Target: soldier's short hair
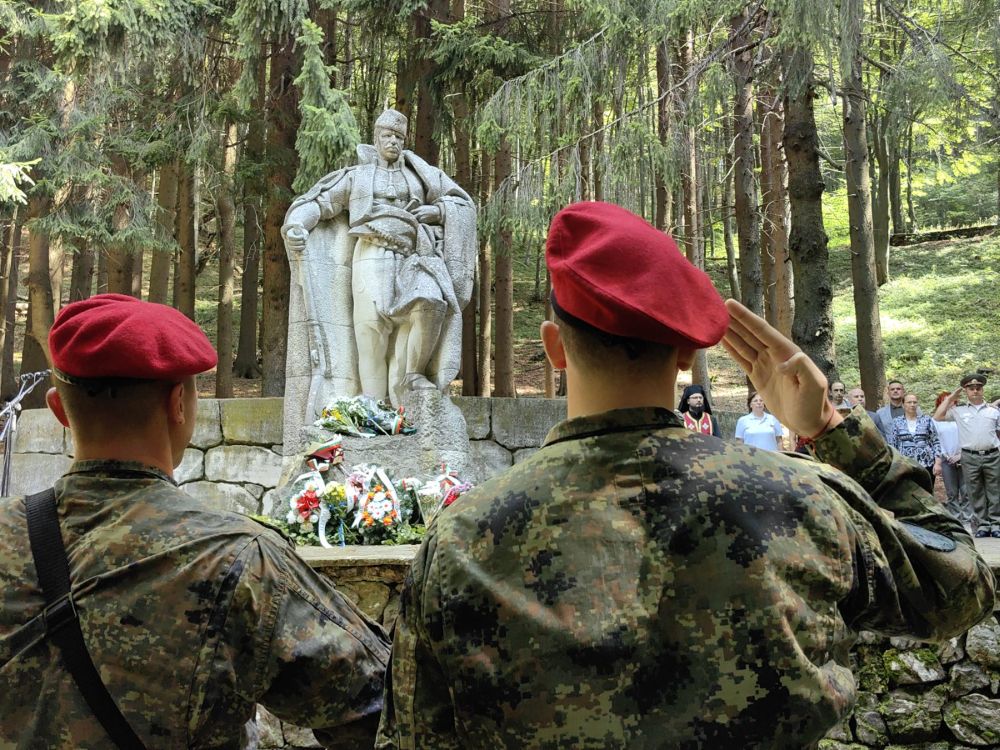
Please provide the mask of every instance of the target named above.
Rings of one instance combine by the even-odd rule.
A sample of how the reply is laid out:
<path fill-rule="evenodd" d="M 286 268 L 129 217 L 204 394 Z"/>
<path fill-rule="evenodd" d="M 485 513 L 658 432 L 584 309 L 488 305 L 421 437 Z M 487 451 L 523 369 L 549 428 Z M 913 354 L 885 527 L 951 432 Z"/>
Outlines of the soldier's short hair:
<path fill-rule="evenodd" d="M 611 334 L 596 328 L 560 309 L 554 307 L 554 317 L 560 328 L 560 334 L 564 344 L 581 364 L 589 368 L 605 368 L 609 366 L 609 357 L 617 360 L 653 366 L 663 366 L 669 361 L 675 348 L 665 344 Z"/>
<path fill-rule="evenodd" d="M 80 436 L 86 438 L 99 438 L 110 433 L 127 434 L 131 431 L 146 426 L 155 414 L 157 402 L 165 399 L 175 383 L 165 381 L 108 379 L 84 384 L 73 384 L 56 379 L 56 387 L 70 423 Z"/>

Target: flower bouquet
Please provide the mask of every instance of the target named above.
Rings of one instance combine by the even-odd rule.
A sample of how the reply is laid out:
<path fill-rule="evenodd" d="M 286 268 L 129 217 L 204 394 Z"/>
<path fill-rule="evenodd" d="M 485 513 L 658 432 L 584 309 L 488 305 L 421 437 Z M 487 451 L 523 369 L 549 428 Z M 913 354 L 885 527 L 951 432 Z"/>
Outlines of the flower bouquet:
<path fill-rule="evenodd" d="M 329 430 L 352 435 L 361 436 L 408 434 L 415 432 L 415 428 L 405 417 L 403 408 L 394 409 L 383 401 L 378 401 L 366 396 L 357 396 L 349 398 L 339 398 L 334 400 L 323 409 L 319 418 L 314 424 Z"/>

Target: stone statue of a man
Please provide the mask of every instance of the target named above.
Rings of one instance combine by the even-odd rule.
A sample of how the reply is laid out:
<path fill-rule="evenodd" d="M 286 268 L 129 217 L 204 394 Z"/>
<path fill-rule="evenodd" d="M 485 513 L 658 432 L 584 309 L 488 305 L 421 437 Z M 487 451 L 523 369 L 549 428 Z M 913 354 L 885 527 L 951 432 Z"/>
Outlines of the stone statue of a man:
<path fill-rule="evenodd" d="M 358 146 L 359 164 L 328 174 L 290 205 L 282 232 L 292 268 L 297 270 L 304 310 L 296 316 L 294 292 L 290 306 L 290 325 L 304 318 L 309 330 L 312 377 L 309 404 L 315 413 L 330 396 L 363 394 L 398 404 L 407 389 L 446 388 L 457 373 L 461 351 L 461 312 L 471 297 L 477 248 L 475 206 L 469 195 L 444 173 L 403 147 L 408 124 L 403 114 L 389 108 L 375 120 L 374 145 Z"/>

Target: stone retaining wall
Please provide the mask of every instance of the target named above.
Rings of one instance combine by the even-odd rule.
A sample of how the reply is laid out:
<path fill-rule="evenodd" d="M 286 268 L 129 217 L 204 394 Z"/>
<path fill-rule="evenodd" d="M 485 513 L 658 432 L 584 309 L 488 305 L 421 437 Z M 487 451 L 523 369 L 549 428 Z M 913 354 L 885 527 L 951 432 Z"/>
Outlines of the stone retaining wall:
<path fill-rule="evenodd" d="M 263 398 L 259 399 L 200 400 L 194 434 L 181 464 L 174 472 L 175 478 L 186 492 L 220 508 L 255 514 L 267 511 L 268 493 L 276 487 L 281 477 L 282 398 Z M 36 492 L 49 487 L 70 465 L 74 451 L 70 434 L 46 408 L 24 411 L 18 421 L 10 495 Z"/>
<path fill-rule="evenodd" d="M 200 399 L 195 432 L 182 464 L 174 471 L 177 480 L 188 493 L 222 507 L 243 512 L 273 514 L 270 491 L 282 480 L 282 398 L 251 399 Z M 461 397 L 454 399 L 466 418 L 470 443 L 470 463 L 464 475 L 477 484 L 529 455 L 539 446 L 550 428 L 565 417 L 565 399 L 492 399 Z M 72 439 L 47 408 L 23 411 L 18 422 L 10 495 L 26 494 L 48 488 L 70 465 L 73 454 Z M 364 453 L 353 451 L 345 457 L 349 464 L 365 462 Z"/>

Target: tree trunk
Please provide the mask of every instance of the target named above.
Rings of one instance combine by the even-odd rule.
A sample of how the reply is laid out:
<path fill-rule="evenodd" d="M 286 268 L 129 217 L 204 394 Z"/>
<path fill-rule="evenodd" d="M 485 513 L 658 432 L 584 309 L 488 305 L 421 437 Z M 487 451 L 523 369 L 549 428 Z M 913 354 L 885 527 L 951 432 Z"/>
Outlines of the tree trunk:
<path fill-rule="evenodd" d="M 243 201 L 243 256 L 241 282 L 241 299 L 239 341 L 234 368 L 234 377 L 255 378 L 261 375 L 257 354 L 257 341 L 260 264 L 260 240 L 261 196 L 266 190 L 259 179 L 245 181 Z M 267 106 L 266 87 L 266 55 L 262 54 L 257 73 L 257 90 L 254 109 L 260 116 L 252 119 L 248 126 L 246 145 L 242 157 L 254 171 L 264 158 L 264 114 Z M 344 34 L 345 45 L 350 35 Z"/>
<path fill-rule="evenodd" d="M 825 188 L 819 165 L 819 144 L 813 106 L 813 57 L 809 47 L 797 47 L 786 51 L 784 58 L 786 89 L 784 96 L 785 120 L 783 142 L 788 171 L 788 195 L 790 206 L 789 248 L 793 270 L 795 306 L 792 329 L 793 339 L 816 364 L 831 382 L 836 378 L 834 330 L 831 308 L 833 295 L 828 267 L 828 239 L 823 224 L 822 195 Z"/>
<path fill-rule="evenodd" d="M 842 89 L 844 129 L 845 161 L 852 259 L 852 273 L 861 383 L 869 404 L 879 404 L 885 382 L 884 365 L 875 264 L 875 241 L 873 233 L 864 95 L 861 79 L 860 29 L 863 13 L 863 0 L 841 0 L 841 29 L 854 29 L 845 41 L 854 52 L 850 58 L 850 66 L 843 71 Z"/>
<path fill-rule="evenodd" d="M 84 240 L 76 243 L 71 275 L 69 298 L 70 302 L 77 301 L 89 298 L 92 293 L 94 270 L 94 251 L 90 243 Z"/>
<path fill-rule="evenodd" d="M 875 268 L 878 287 L 883 285 L 889 281 L 889 233 L 890 215 L 889 196 L 890 192 L 889 167 L 889 159 L 885 121 L 885 117 L 875 117 L 873 129 L 873 151 L 877 163 L 876 190 L 872 200 L 872 214 Z"/>
<path fill-rule="evenodd" d="M 794 313 L 792 267 L 789 261 L 788 234 L 788 218 L 787 167 L 782 146 L 782 136 L 784 128 L 784 115 L 781 98 L 770 90 L 767 95 L 767 105 L 761 137 L 762 151 L 767 153 L 768 191 L 764 198 L 766 214 L 766 236 L 768 251 L 774 262 L 774 291 L 773 298 L 775 327 L 787 336 L 791 337 Z"/>
<path fill-rule="evenodd" d="M 96 292 L 96 294 L 103 294 L 108 292 L 108 255 L 102 248 L 96 251 L 97 257 Z"/>
<path fill-rule="evenodd" d="M 733 160 L 731 148 L 732 140 L 732 121 L 730 117 L 723 117 L 724 144 L 723 157 L 724 180 L 723 199 L 724 204 L 722 214 L 723 236 L 726 250 L 727 264 L 727 273 L 729 284 L 730 296 L 734 299 L 741 299 L 738 264 L 734 244 L 732 226 L 733 207 L 735 198 L 733 192 Z"/>
<path fill-rule="evenodd" d="M 175 239 L 176 214 L 178 179 L 178 162 L 174 161 L 163 164 L 159 171 L 157 191 L 157 220 L 160 238 L 165 242 L 173 243 Z M 169 293 L 170 270 L 174 262 L 173 252 L 159 250 L 152 253 L 149 278 L 148 301 L 166 305 Z"/>
<path fill-rule="evenodd" d="M 29 229 L 29 272 L 28 277 L 29 319 L 26 327 L 21 368 L 21 374 L 46 369 L 50 361 L 47 337 L 54 319 L 54 306 L 50 274 L 49 237 L 43 232 Z M 52 199 L 45 195 L 36 195 L 29 200 L 28 215 L 30 219 L 42 218 L 49 213 Z M 44 406 L 44 388 L 37 388 L 22 404 L 22 408 L 39 408 Z"/>
<path fill-rule="evenodd" d="M 195 208 L 194 203 L 194 169 L 186 160 L 180 159 L 178 163 L 176 228 L 175 232 L 179 246 L 174 271 L 174 285 L 173 306 L 193 320 L 195 304 L 196 258 Z"/>
<path fill-rule="evenodd" d="M 221 172 L 216 204 L 219 233 L 219 283 L 216 349 L 218 354 L 215 394 L 216 398 L 231 398 L 233 394 L 233 308 L 236 211 L 233 193 L 237 156 L 238 131 L 235 123 L 230 123 L 223 135 L 223 168 Z"/>
<path fill-rule="evenodd" d="M 733 62 L 735 93 L 733 125 L 734 129 L 734 187 L 735 209 L 739 248 L 741 300 L 746 307 L 757 314 L 763 314 L 763 287 L 760 246 L 760 227 L 758 215 L 758 201 L 754 176 L 754 157 L 752 100 L 753 51 L 745 50 L 734 56 Z M 734 36 L 732 46 L 737 49 L 748 46 L 749 34 L 745 29 Z M 744 25 L 749 10 L 745 9 L 731 18 L 731 26 L 734 32 Z"/>
<path fill-rule="evenodd" d="M 494 237 L 479 237 L 479 255 L 478 304 L 479 332 L 477 344 L 478 397 L 491 397 L 492 385 L 492 305 L 494 297 L 493 290 L 493 245 Z M 485 203 L 492 186 L 492 160 L 484 155 L 482 159 L 482 170 L 480 190 L 480 203 Z"/>
<path fill-rule="evenodd" d="M 908 219 L 907 232 L 916 232 L 918 225 L 916 219 L 913 200 L 912 179 L 914 166 L 913 153 L 913 125 L 911 121 L 908 126 L 907 131 L 906 172 L 906 191 L 907 213 Z M 998 187 L 1000 187 L 1000 166 L 998 166 Z"/>
<path fill-rule="evenodd" d="M 757 118 L 760 135 L 759 142 L 761 205 L 761 265 L 763 286 L 764 318 L 773 326 L 777 327 L 776 270 L 777 259 L 774 253 L 773 241 L 774 227 L 771 222 L 772 203 L 775 199 L 775 181 L 772 149 L 776 146 L 770 139 L 769 127 L 771 116 L 772 92 L 764 89 L 757 99 Z"/>
<path fill-rule="evenodd" d="M 684 132 L 685 155 L 682 171 L 682 184 L 684 215 L 684 239 L 686 258 L 698 268 L 704 269 L 705 262 L 703 241 L 700 218 L 700 192 L 698 184 L 698 162 L 697 135 L 689 111 Z M 679 67 L 678 78 L 683 79 L 690 71 L 693 63 L 694 29 L 688 28 L 685 35 L 685 40 L 679 50 Z M 707 363 L 707 352 L 702 349 L 696 353 L 692 369 L 692 382 L 700 384 L 705 388 L 706 393 L 710 396 L 711 386 Z M 687 109 L 691 106 L 698 81 L 689 81 L 682 86 L 680 94 Z"/>
<path fill-rule="evenodd" d="M 892 234 L 906 234 L 906 226 L 903 218 L 902 207 L 900 164 L 900 154 L 899 133 L 888 141 L 889 170 L 889 193 Z"/>
<path fill-rule="evenodd" d="M 657 103 L 657 130 L 659 142 L 666 149 L 670 138 L 670 118 L 669 97 L 665 94 L 671 88 L 671 68 L 668 43 L 664 40 L 656 44 L 656 69 L 658 98 Z M 655 193 L 655 227 L 667 232 L 672 222 L 672 193 L 665 170 L 657 169 Z"/>
<path fill-rule="evenodd" d="M 496 313 L 495 370 L 494 395 L 498 397 L 511 397 L 515 396 L 513 348 L 513 268 L 512 237 L 510 229 L 502 222 L 494 237 Z M 494 161 L 494 189 L 498 188 L 511 173 L 511 145 L 504 139 Z"/>
<path fill-rule="evenodd" d="M 291 184 L 297 168 L 297 155 L 294 149 L 296 134 L 300 120 L 296 90 L 292 82 L 301 63 L 292 38 L 288 35 L 272 53 L 267 136 L 268 162 L 271 166 L 264 226 L 263 282 L 263 313 L 260 345 L 263 357 L 262 396 L 280 396 L 284 393 L 287 340 L 290 270 L 280 231 L 291 196 Z"/>
<path fill-rule="evenodd" d="M 57 314 L 61 308 L 62 300 L 61 296 L 64 276 L 65 252 L 61 238 L 49 244 L 49 265 L 50 285 L 53 302 L 53 315 Z"/>
<path fill-rule="evenodd" d="M 3 323 L 0 329 L 0 398 L 8 399 L 16 393 L 14 362 L 16 308 L 20 254 L 20 250 L 25 209 L 21 207 L 15 207 L 4 249 L 2 276 L 0 283 L 0 311 L 3 315 Z"/>
<path fill-rule="evenodd" d="M 604 134 L 603 130 L 604 124 L 604 107 L 600 97 L 595 95 L 593 102 L 592 111 L 593 120 L 590 131 L 596 133 L 593 138 L 592 159 L 593 163 L 592 178 L 592 200 L 599 201 L 604 201 L 604 164 L 602 160 L 604 156 Z"/>

